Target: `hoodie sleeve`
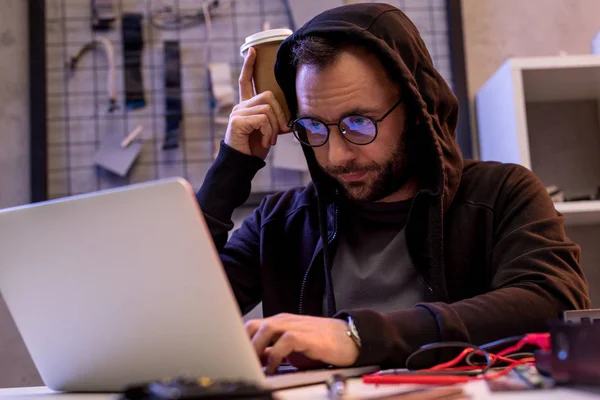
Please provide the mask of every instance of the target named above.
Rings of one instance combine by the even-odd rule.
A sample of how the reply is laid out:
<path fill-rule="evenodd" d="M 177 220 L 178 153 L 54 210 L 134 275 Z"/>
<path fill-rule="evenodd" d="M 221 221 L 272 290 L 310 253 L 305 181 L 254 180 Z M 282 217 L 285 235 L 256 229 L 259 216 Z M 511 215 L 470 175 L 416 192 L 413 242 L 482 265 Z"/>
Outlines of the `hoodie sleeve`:
<path fill-rule="evenodd" d="M 252 180 L 258 171 L 266 165 L 262 159 L 241 153 L 230 147 L 222 141 L 220 145 L 220 150 L 216 159 L 208 171 L 201 187 L 196 196 L 216 246 L 220 252 L 227 241 L 228 232 L 233 228 L 232 215 L 235 209 L 243 204 L 249 198 Z"/>
<path fill-rule="evenodd" d="M 387 314 L 381 314 L 368 310 L 354 310 L 343 313 L 339 317 L 350 315 L 354 317 L 363 344 L 357 365 L 373 364 L 403 366 L 408 355 L 424 344 L 442 341 L 461 341 L 476 344 L 482 344 L 504 337 L 521 334 L 547 331 L 547 321 L 557 319 L 564 310 L 589 308 L 591 305 L 584 276 L 579 264 L 580 248 L 566 237 L 563 224 L 564 218 L 558 214 L 542 183 L 530 172 L 521 166 L 512 170 L 499 195 L 496 209 L 494 243 L 490 265 L 486 266 L 493 274 L 491 290 L 487 293 L 453 303 L 421 303 L 413 308 Z M 422 359 L 424 366 L 440 362 L 454 353 L 446 351 L 437 353 L 432 351 L 427 359 Z"/>
<path fill-rule="evenodd" d="M 233 228 L 232 215 L 234 210 L 246 201 L 250 193 L 252 180 L 260 168 L 266 164 L 261 158 L 246 155 L 233 149 L 222 142 L 217 158 L 209 170 L 201 187 L 197 194 L 198 201 L 218 251 L 230 283 L 242 313 L 250 311 L 260 300 L 260 263 L 259 254 L 261 214 L 261 205 L 244 221 L 241 227 L 228 238 L 228 232 Z"/>

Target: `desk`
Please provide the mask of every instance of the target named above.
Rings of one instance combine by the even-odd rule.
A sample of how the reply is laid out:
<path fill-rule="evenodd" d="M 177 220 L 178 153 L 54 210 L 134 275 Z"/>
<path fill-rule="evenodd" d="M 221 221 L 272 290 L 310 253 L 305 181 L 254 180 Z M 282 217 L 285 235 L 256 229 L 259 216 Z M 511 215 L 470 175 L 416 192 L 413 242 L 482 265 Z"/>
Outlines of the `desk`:
<path fill-rule="evenodd" d="M 532 400 L 581 400 L 600 399 L 600 390 L 593 392 L 582 391 L 574 389 L 561 388 L 546 391 L 522 392 L 496 394 L 490 393 L 485 382 L 477 381 L 464 385 L 464 389 L 467 396 L 474 400 L 482 399 L 505 400 L 515 400 L 519 399 Z M 54 393 L 43 387 L 29 388 L 0 389 L 0 399 L 33 400 L 113 400 L 119 397 L 115 395 L 91 394 L 62 394 Z M 394 394 L 398 390 L 391 386 L 383 386 L 365 385 L 358 379 L 349 380 L 347 400 L 351 400 L 380 398 Z M 298 400 L 302 399 L 321 400 L 328 400 L 328 395 L 325 385 L 314 385 L 308 387 L 277 392 L 276 396 L 277 400 Z M 401 400 L 400 396 L 397 400 Z"/>

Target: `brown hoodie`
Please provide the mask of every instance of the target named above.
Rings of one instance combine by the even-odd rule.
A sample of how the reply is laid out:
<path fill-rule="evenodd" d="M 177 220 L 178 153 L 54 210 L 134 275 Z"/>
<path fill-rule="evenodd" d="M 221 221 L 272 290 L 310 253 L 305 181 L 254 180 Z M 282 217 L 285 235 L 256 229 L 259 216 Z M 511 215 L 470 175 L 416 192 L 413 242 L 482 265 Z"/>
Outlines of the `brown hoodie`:
<path fill-rule="evenodd" d="M 538 322 L 555 317 L 565 308 L 589 307 L 587 288 L 578 264 L 579 248 L 566 238 L 562 224 L 540 183 L 532 174 L 515 166 L 467 163 L 466 168 L 455 138 L 458 111 L 458 100 L 434 66 L 428 51 L 416 27 L 403 12 L 392 6 L 384 4 L 357 4 L 331 9 L 315 17 L 281 45 L 274 70 L 294 116 L 297 109 L 295 82 L 296 70 L 290 61 L 293 42 L 308 36 L 323 36 L 362 46 L 376 54 L 390 75 L 412 100 L 419 131 L 420 152 L 417 157 L 421 189 L 407 222 L 407 238 L 411 258 L 421 276 L 427 276 L 434 302 L 421 306 L 430 313 L 422 324 L 407 323 L 405 319 L 415 317 L 414 310 L 384 316 L 368 310 L 347 310 L 335 316 L 344 317 L 349 314 L 362 321 L 363 335 L 377 342 L 374 346 L 369 339 L 358 363 L 380 362 L 389 358 L 399 360 L 415 347 L 402 338 L 435 330 L 436 340 L 458 339 L 480 343 L 493 335 L 477 333 L 484 330 L 515 332 L 510 327 L 521 319 L 538 315 Z M 318 166 L 311 148 L 303 148 L 323 209 L 335 201 L 334 189 L 337 183 L 327 178 Z M 325 291 L 328 298 L 333 296 L 330 272 L 334 248 L 327 249 L 326 217 L 321 217 L 325 262 Z M 497 262 L 503 256 L 495 253 L 504 241 L 511 241 L 513 257 L 503 265 Z M 557 278 L 561 287 L 561 294 L 539 288 L 537 282 Z M 463 254 L 450 260 L 455 249 L 444 249 L 458 238 Z M 456 214 L 466 208 L 472 208 L 470 217 L 457 220 Z M 486 292 L 491 293 L 452 305 L 448 303 Z M 561 247 L 559 254 L 543 256 L 553 246 Z M 514 263 L 520 271 L 509 275 L 505 269 Z M 486 226 L 486 233 L 476 239 L 472 233 L 481 231 L 481 226 Z M 454 278 L 450 289 L 447 275 L 463 277 L 463 282 Z M 519 317 L 518 308 L 532 307 Z M 540 241 L 532 244 L 532 235 L 540 235 Z M 490 251 L 482 259 L 480 246 Z M 470 195 L 454 200 L 459 191 Z M 395 356 L 383 352 L 393 352 L 395 348 L 402 348 Z M 478 171 L 464 176 L 465 168 Z M 529 274 L 542 274 L 539 278 L 530 277 L 522 279 Z M 502 196 L 513 204 L 501 204 Z M 533 265 L 528 265 L 521 257 L 528 257 Z M 543 270 L 534 265 L 546 261 Z M 520 247 L 528 251 L 520 253 L 514 251 Z M 543 325 L 536 323 L 536 330 L 544 329 Z M 553 301 L 559 301 L 561 305 L 549 305 Z M 495 313 L 487 313 L 486 309 L 496 309 Z M 517 234 L 520 229 L 524 230 L 523 237 Z M 516 203 L 527 203 L 512 209 Z M 335 302 L 329 301 L 330 307 L 335 307 Z M 494 318 L 498 312 L 503 318 Z M 516 231 L 505 230 L 509 226 Z M 570 301 L 563 302 L 565 295 Z"/>
<path fill-rule="evenodd" d="M 318 167 L 311 148 L 304 149 L 313 181 L 305 188 L 296 188 L 268 197 L 228 240 L 227 231 L 232 228 L 231 215 L 248 197 L 252 178 L 265 163 L 260 159 L 237 152 L 224 143 L 197 196 L 209 226 L 240 308 L 246 313 L 261 300 L 265 317 L 284 312 L 322 316 L 323 296 L 327 297 L 327 315 L 341 318 L 353 315 L 363 343 L 357 365 L 372 364 L 403 367 L 408 355 L 422 345 L 440 341 L 461 341 L 481 344 L 504 337 L 547 330 L 546 321 L 558 318 L 564 310 L 590 307 L 585 279 L 578 263 L 580 249 L 565 236 L 563 222 L 541 182 L 527 169 L 514 165 L 463 160 L 455 140 L 458 107 L 455 96 L 435 69 L 416 28 L 400 10 L 384 4 L 357 4 L 330 10 L 314 18 L 283 43 L 278 54 L 275 72 L 292 112 L 296 112 L 295 69 L 291 64 L 290 48 L 294 41 L 307 35 L 331 36 L 364 46 L 375 53 L 415 106 L 415 117 L 420 123 L 413 134 L 418 138 L 418 170 L 421 186 L 412 203 L 405 230 L 409 258 L 429 290 L 428 300 L 411 308 L 382 314 L 368 309 L 335 310 L 330 270 L 338 239 L 338 220 L 345 217 L 338 206 L 335 182 L 327 178 Z M 448 355 L 440 352 L 427 361 L 434 362 Z"/>

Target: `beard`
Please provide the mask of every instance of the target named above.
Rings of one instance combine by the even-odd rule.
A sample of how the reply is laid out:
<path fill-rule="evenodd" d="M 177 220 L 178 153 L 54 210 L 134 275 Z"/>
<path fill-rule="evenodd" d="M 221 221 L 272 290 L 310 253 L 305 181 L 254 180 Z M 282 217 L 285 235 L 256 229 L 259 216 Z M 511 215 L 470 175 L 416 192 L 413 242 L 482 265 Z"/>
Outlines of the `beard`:
<path fill-rule="evenodd" d="M 349 199 L 358 202 L 377 202 L 393 194 L 402 188 L 413 176 L 413 169 L 409 160 L 409 156 L 406 150 L 409 146 L 407 146 L 409 132 L 405 131 L 405 133 L 394 149 L 392 153 L 385 163 L 379 164 L 375 162 L 361 165 L 355 162 L 351 162 L 344 166 L 323 168 L 324 172 L 331 178 L 338 182 Z M 348 182 L 342 179 L 339 175 L 349 174 L 362 173 L 364 172 L 368 173 L 366 179 L 356 182 Z"/>

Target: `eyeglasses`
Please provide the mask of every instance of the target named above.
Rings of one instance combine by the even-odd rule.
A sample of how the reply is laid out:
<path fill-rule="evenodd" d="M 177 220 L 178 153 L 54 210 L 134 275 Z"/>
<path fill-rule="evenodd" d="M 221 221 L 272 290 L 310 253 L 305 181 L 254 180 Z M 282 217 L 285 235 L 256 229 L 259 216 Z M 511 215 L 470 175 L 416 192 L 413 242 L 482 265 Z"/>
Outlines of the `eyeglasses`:
<path fill-rule="evenodd" d="M 330 135 L 330 126 L 337 126 L 343 137 L 350 142 L 356 145 L 366 145 L 374 141 L 378 133 L 377 124 L 382 121 L 397 107 L 403 102 L 400 98 L 381 118 L 377 119 L 362 115 L 349 115 L 344 117 L 336 123 L 328 124 L 316 118 L 299 118 L 288 124 L 297 139 L 304 145 L 311 147 L 320 147 L 327 143 Z"/>

